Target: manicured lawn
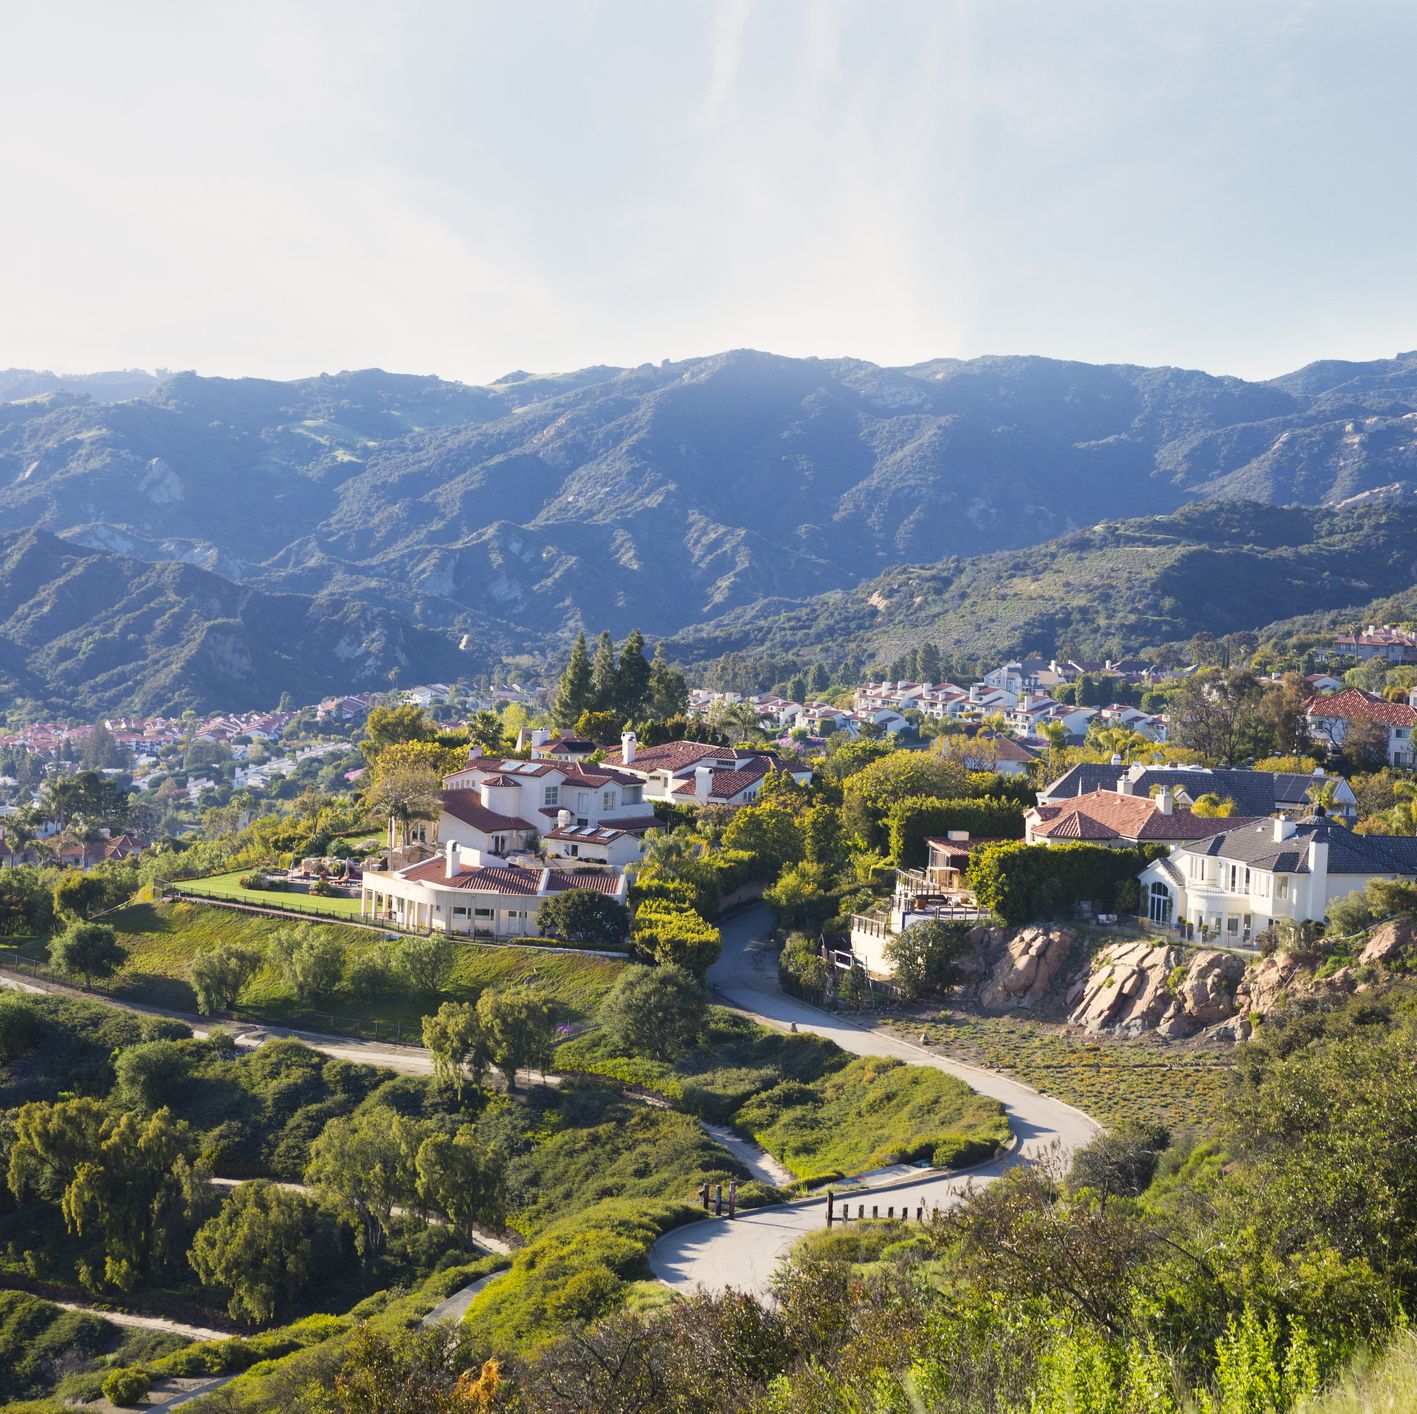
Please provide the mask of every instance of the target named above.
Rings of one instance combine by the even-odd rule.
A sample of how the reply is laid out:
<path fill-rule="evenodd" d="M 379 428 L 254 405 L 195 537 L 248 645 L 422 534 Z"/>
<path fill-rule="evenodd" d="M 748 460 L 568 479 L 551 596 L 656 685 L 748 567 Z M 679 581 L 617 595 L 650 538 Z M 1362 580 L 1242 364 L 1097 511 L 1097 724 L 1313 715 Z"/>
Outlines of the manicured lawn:
<path fill-rule="evenodd" d="M 1039 1090 L 1082 1109 L 1106 1126 L 1127 1120 L 1163 1123 L 1175 1133 L 1206 1128 L 1222 1115 L 1233 1065 L 1229 1053 L 1207 1044 L 1167 1043 L 1153 1037 L 1130 1039 L 1087 1036 L 1063 1025 L 1018 1015 L 986 1016 L 956 1008 L 939 1013 L 933 1024 L 901 1023 L 899 1028 L 914 1041 L 925 1029 L 930 1044 L 955 1057 L 1008 1073 Z"/>
<path fill-rule="evenodd" d="M 211 895 L 268 907 L 328 914 L 333 913 L 358 917 L 360 912 L 360 899 L 339 896 L 321 897 L 291 890 L 255 890 L 241 887 L 238 880 L 250 871 L 245 870 L 175 882 L 174 887 L 190 893 Z"/>
<path fill-rule="evenodd" d="M 424 998 L 410 993 L 393 970 L 385 986 L 353 988 L 346 979 L 328 1000 L 307 1004 L 299 1002 L 274 966 L 264 966 L 243 991 L 238 1009 L 240 1016 L 282 1024 L 352 1030 L 398 1026 L 416 1033 L 422 1018 L 445 1000 L 473 1000 L 484 988 L 533 980 L 572 1022 L 586 1019 L 593 1011 L 625 964 L 613 959 L 485 946 L 457 945 L 452 976 L 440 997 Z M 399 944 L 374 931 L 329 923 L 304 924 L 191 903 L 133 905 L 107 916 L 129 958 L 113 977 L 94 986 L 121 997 L 186 1011 L 197 1009 L 187 972 L 192 955 L 200 948 L 227 941 L 262 947 L 281 928 L 312 926 L 328 930 L 344 951 L 346 977 L 355 961 L 372 956 L 393 963 Z"/>

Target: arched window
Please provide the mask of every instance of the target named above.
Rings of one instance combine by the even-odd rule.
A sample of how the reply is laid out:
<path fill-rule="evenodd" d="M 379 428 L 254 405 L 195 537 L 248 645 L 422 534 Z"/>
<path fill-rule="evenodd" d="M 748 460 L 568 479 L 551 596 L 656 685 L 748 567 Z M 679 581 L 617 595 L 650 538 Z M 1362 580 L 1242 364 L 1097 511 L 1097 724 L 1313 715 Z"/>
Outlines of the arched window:
<path fill-rule="evenodd" d="M 1169 925 L 1172 919 L 1173 902 L 1171 892 L 1166 884 L 1156 881 L 1150 885 L 1148 901 L 1148 918 L 1152 923 Z"/>

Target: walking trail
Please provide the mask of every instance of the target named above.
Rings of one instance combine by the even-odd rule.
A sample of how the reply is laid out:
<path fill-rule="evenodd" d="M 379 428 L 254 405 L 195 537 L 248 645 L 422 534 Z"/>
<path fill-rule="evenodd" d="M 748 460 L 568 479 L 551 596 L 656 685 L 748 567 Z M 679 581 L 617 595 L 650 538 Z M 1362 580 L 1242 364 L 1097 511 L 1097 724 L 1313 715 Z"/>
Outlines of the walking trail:
<path fill-rule="evenodd" d="M 895 1058 L 944 1070 L 1004 1105 L 1015 1140 L 1010 1152 L 963 1175 L 928 1171 L 872 1189 L 871 1199 L 882 1193 L 881 1206 L 944 1208 L 957 1204 L 972 1187 L 988 1182 L 1019 1162 L 1036 1162 L 1050 1152 L 1062 1160 L 1096 1136 L 1100 1127 L 1081 1111 L 996 1072 L 954 1061 L 886 1032 L 830 1015 L 784 994 L 777 983 L 775 955 L 769 943 L 770 914 L 758 905 L 723 924 L 723 954 L 709 973 L 710 985 L 725 1001 L 777 1030 L 795 1028 L 827 1037 L 852 1054 Z M 670 1231 L 650 1251 L 650 1265 L 656 1277 L 683 1292 L 730 1287 L 767 1296 L 776 1266 L 805 1233 L 824 1226 L 826 1199 L 822 1197 L 742 1213 L 731 1221 L 712 1218 Z"/>

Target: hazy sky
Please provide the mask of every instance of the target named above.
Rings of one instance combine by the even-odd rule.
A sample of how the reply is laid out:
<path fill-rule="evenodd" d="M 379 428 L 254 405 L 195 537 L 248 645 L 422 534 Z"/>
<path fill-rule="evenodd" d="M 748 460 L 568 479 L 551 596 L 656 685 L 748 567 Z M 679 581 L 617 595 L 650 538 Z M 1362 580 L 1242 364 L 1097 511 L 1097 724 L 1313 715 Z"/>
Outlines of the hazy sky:
<path fill-rule="evenodd" d="M 632 364 L 750 346 L 796 355 L 855 355 L 886 363 L 1000 352 L 1172 364 L 1267 377 L 1321 356 L 1375 357 L 1417 345 L 1417 183 L 1412 151 L 1417 125 L 1417 6 L 1406 0 L 1259 1 L 865 0 L 565 0 L 429 3 L 7 0 L 0 56 L 0 364 L 74 370 L 144 365 L 283 377 L 371 365 L 483 381 L 517 367 L 548 372 L 596 362 Z"/>

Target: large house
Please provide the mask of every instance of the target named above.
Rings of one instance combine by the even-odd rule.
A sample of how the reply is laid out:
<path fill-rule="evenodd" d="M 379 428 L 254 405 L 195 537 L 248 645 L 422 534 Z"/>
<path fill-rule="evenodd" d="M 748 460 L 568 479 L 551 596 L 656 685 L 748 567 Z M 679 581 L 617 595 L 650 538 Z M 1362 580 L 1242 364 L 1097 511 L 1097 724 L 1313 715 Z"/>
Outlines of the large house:
<path fill-rule="evenodd" d="M 567 830 L 610 828 L 617 832 L 617 854 L 639 858 L 638 844 L 626 845 L 623 837 L 638 838 L 661 823 L 645 803 L 642 779 L 625 771 L 554 758 L 528 761 L 485 757 L 474 753 L 463 767 L 444 778 L 439 815 L 433 827 L 414 825 L 413 836 L 422 844 L 444 846 L 453 841 L 488 855 L 503 857 L 527 847 L 533 834 L 565 842 Z"/>
<path fill-rule="evenodd" d="M 1349 655 L 1362 659 L 1380 658 L 1391 663 L 1417 663 L 1417 633 L 1391 625 L 1369 625 L 1359 632 L 1338 634 L 1333 643 L 1340 654 Z"/>
<path fill-rule="evenodd" d="M 711 804 L 743 805 L 755 801 L 769 772 L 777 768 L 803 784 L 811 780 L 811 768 L 756 749 L 715 746 L 682 740 L 649 747 L 640 747 L 633 731 L 623 733 L 621 749 L 608 755 L 604 766 L 639 781 L 646 801 L 664 801 L 682 805 Z"/>
<path fill-rule="evenodd" d="M 1408 703 L 1392 702 L 1357 688 L 1348 688 L 1341 692 L 1314 697 L 1305 711 L 1315 739 L 1336 750 L 1340 750 L 1350 727 L 1357 722 L 1373 722 L 1386 730 L 1388 763 L 1394 766 L 1409 767 L 1414 766 L 1414 731 L 1417 727 L 1417 687 L 1410 692 Z"/>
<path fill-rule="evenodd" d="M 1213 937 L 1228 944 L 1244 944 L 1279 921 L 1323 921 L 1330 904 L 1377 878 L 1417 878 L 1417 837 L 1359 836 L 1340 823 L 1322 815 L 1297 820 L 1282 818 L 1232 825 L 1206 839 L 1176 844 L 1168 857 L 1155 861 L 1140 873 L 1140 912 L 1154 924 L 1178 926 L 1186 935 Z"/>
<path fill-rule="evenodd" d="M 1032 808 L 1025 813 L 1026 843 L 1047 845 L 1082 842 L 1121 847 L 1146 843 L 1174 843 L 1206 838 L 1214 834 L 1218 827 L 1216 817 L 1195 816 L 1187 807 L 1177 806 L 1172 788 L 1163 786 L 1155 797 L 1112 790 L 1099 790 Z"/>
<path fill-rule="evenodd" d="M 1179 765 L 1157 766 L 1138 764 L 1126 766 L 1116 759 L 1111 763 L 1082 763 L 1073 767 L 1037 794 L 1039 806 L 1050 805 L 1096 791 L 1114 791 L 1145 797 L 1162 788 L 1170 788 L 1177 805 L 1192 806 L 1200 796 L 1211 793 L 1234 802 L 1236 815 L 1248 817 L 1266 816 L 1276 812 L 1288 815 L 1305 815 L 1312 809 L 1311 790 L 1330 781 L 1336 782 L 1334 800 L 1329 812 L 1352 818 L 1356 813 L 1356 798 L 1345 779 L 1333 776 L 1211 768 Z"/>
<path fill-rule="evenodd" d="M 537 917 L 543 900 L 572 889 L 593 889 L 625 903 L 629 883 L 622 874 L 603 872 L 571 872 L 548 867 L 530 868 L 484 857 L 480 851 L 449 842 L 439 855 L 398 870 L 362 872 L 360 916 L 414 931 L 437 931 L 452 935 L 499 937 L 537 936 Z"/>

